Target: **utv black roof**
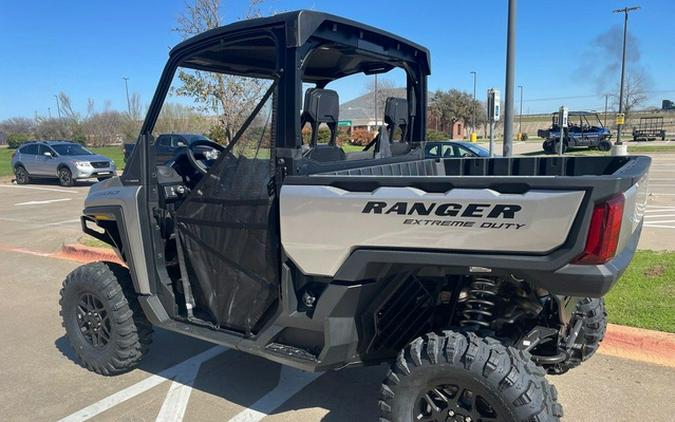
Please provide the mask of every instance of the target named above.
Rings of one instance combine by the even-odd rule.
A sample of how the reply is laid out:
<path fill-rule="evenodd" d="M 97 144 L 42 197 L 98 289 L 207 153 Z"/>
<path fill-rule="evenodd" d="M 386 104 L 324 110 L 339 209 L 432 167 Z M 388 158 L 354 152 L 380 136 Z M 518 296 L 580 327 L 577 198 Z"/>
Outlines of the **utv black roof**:
<path fill-rule="evenodd" d="M 182 42 L 173 48 L 170 53 L 170 57 L 184 56 L 199 46 L 206 46 L 211 41 L 216 39 L 226 43 L 230 37 L 234 42 L 244 36 L 255 37 L 256 31 L 261 33 L 266 29 L 283 28 L 286 48 L 299 48 L 306 44 L 312 36 L 320 37 L 319 33 L 328 31 L 341 36 L 338 43 L 358 49 L 367 51 L 375 55 L 407 62 L 415 62 L 421 66 L 421 72 L 427 76 L 430 72 L 429 50 L 417 44 L 398 36 L 374 27 L 336 16 L 320 12 L 301 10 L 267 17 L 240 21 L 204 32 Z M 391 69 L 383 66 L 368 68 L 368 62 L 340 63 L 340 71 L 335 73 L 336 63 L 332 61 L 329 53 L 313 59 L 313 65 L 305 68 L 306 81 L 330 81 L 350 74 L 362 72 L 369 74 L 385 72 Z M 272 46 L 261 41 L 257 46 L 248 38 L 238 51 L 228 51 L 229 55 L 235 54 L 241 63 L 239 69 L 230 65 L 230 70 L 236 73 L 246 74 L 257 73 L 256 69 L 263 69 L 265 58 L 270 56 L 275 57 Z M 213 54 L 202 53 L 201 57 L 190 59 L 185 65 L 198 69 L 209 70 L 209 64 L 218 56 L 214 50 Z M 230 57 L 229 62 L 237 61 Z"/>
<path fill-rule="evenodd" d="M 568 114 L 568 116 L 581 116 L 598 115 L 598 113 L 597 112 L 579 111 L 569 111 Z M 557 115 L 559 112 L 557 111 L 552 113 L 553 115 Z"/>

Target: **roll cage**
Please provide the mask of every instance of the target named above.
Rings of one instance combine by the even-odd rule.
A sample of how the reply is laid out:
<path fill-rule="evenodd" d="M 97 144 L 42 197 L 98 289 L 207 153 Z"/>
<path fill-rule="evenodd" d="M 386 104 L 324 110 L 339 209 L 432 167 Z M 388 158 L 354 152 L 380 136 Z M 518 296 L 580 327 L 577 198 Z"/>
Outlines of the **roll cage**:
<path fill-rule="evenodd" d="M 147 147 L 152 141 L 152 132 L 178 66 L 196 70 L 220 72 L 227 74 L 265 78 L 275 81 L 275 117 L 272 132 L 277 157 L 283 158 L 287 174 L 293 174 L 300 168 L 314 168 L 313 163 L 294 165 L 294 161 L 302 161 L 301 111 L 303 107 L 303 84 L 312 84 L 320 90 L 334 80 L 357 73 L 371 75 L 386 72 L 394 68 L 402 68 L 406 73 L 409 127 L 405 141 L 414 146 L 425 139 L 427 92 L 427 77 L 430 73 L 429 53 L 427 49 L 400 37 L 370 26 L 328 14 L 309 11 L 296 11 L 263 18 L 243 21 L 210 30 L 184 41 L 172 49 L 140 133 L 139 146 L 132 155 L 144 156 L 130 159 L 122 179 L 125 184 L 140 184 L 149 152 Z"/>

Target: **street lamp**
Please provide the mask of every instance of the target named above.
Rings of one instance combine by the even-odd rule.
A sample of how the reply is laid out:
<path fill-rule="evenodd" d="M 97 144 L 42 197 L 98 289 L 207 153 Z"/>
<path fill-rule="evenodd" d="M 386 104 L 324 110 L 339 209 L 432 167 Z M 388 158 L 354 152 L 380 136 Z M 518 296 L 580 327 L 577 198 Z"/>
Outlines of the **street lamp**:
<path fill-rule="evenodd" d="M 518 136 L 519 140 L 522 140 L 522 125 L 523 105 L 523 85 L 519 85 L 517 86 L 520 90 L 520 102 L 519 123 L 519 127 Z"/>
<path fill-rule="evenodd" d="M 508 7 L 507 41 L 506 64 L 505 91 L 504 118 L 504 130 L 503 157 L 510 157 L 512 154 L 513 130 L 513 93 L 515 70 L 516 29 L 517 0 L 508 0 Z"/>
<path fill-rule="evenodd" d="M 473 137 L 474 137 L 475 130 L 476 124 L 476 109 L 475 105 L 476 99 L 476 88 L 477 74 L 474 70 L 469 73 L 473 76 L 473 94 L 472 115 L 472 122 L 471 126 L 472 130 L 471 135 L 471 141 L 474 141 Z"/>
<path fill-rule="evenodd" d="M 127 77 L 123 77 L 122 79 L 124 80 L 125 84 L 126 97 L 128 109 L 128 113 L 131 117 L 130 101 L 129 99 L 128 82 L 129 78 Z"/>
<path fill-rule="evenodd" d="M 627 37 L 628 17 L 629 12 L 640 10 L 639 6 L 634 7 L 625 7 L 621 9 L 614 10 L 613 13 L 624 13 L 624 28 L 623 35 L 622 58 L 620 84 L 619 107 L 619 115 L 623 115 L 623 105 L 624 86 L 625 74 L 626 52 Z M 622 145 L 621 138 L 622 127 L 625 122 L 621 121 L 617 126 L 617 145 Z"/>

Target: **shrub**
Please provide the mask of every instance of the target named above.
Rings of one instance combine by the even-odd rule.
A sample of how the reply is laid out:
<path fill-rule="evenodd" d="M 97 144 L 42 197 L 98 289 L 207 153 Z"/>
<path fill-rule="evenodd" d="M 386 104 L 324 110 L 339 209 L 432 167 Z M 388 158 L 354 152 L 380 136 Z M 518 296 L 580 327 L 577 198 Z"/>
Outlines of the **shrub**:
<path fill-rule="evenodd" d="M 225 145 L 227 142 L 227 138 L 226 133 L 223 126 L 219 124 L 214 124 L 216 125 L 211 126 L 206 134 L 208 138 L 220 144 Z"/>
<path fill-rule="evenodd" d="M 342 146 L 342 145 L 350 142 L 350 135 L 348 130 L 343 128 L 339 128 L 338 131 L 336 142 L 338 146 Z"/>
<path fill-rule="evenodd" d="M 8 136 L 7 139 L 8 148 L 12 149 L 16 149 L 22 144 L 29 141 L 31 137 L 27 134 L 19 133 L 13 133 Z"/>
<path fill-rule="evenodd" d="M 376 134 L 375 132 L 371 132 L 365 129 L 360 128 L 352 130 L 351 139 L 351 143 L 355 145 L 359 145 L 364 146 L 369 144 L 373 140 Z"/>
<path fill-rule="evenodd" d="M 330 138 L 330 129 L 324 126 L 320 126 L 318 131 L 317 138 L 317 144 L 325 144 L 329 142 Z M 305 125 L 301 131 L 303 143 L 309 145 L 311 140 L 312 131 L 310 125 Z"/>
<path fill-rule="evenodd" d="M 426 140 L 429 141 L 438 141 L 449 140 L 450 138 L 447 134 L 441 131 L 440 131 L 429 129 L 427 132 Z"/>

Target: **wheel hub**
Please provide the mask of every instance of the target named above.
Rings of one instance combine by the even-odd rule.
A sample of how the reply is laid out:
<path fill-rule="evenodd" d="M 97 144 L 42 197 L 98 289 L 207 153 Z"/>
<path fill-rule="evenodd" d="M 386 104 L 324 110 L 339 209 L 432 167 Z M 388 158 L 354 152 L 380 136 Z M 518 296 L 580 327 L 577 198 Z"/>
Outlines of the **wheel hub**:
<path fill-rule="evenodd" d="M 83 293 L 77 307 L 76 316 L 78 326 L 82 335 L 89 344 L 97 348 L 102 348 L 106 346 L 110 340 L 111 326 L 107 311 L 103 302 L 94 295 L 90 293 Z"/>
<path fill-rule="evenodd" d="M 416 421 L 435 422 L 468 422 L 497 421 L 499 418 L 494 406 L 488 400 L 488 394 L 480 387 L 443 384 L 429 388 L 418 397 L 414 416 Z"/>

